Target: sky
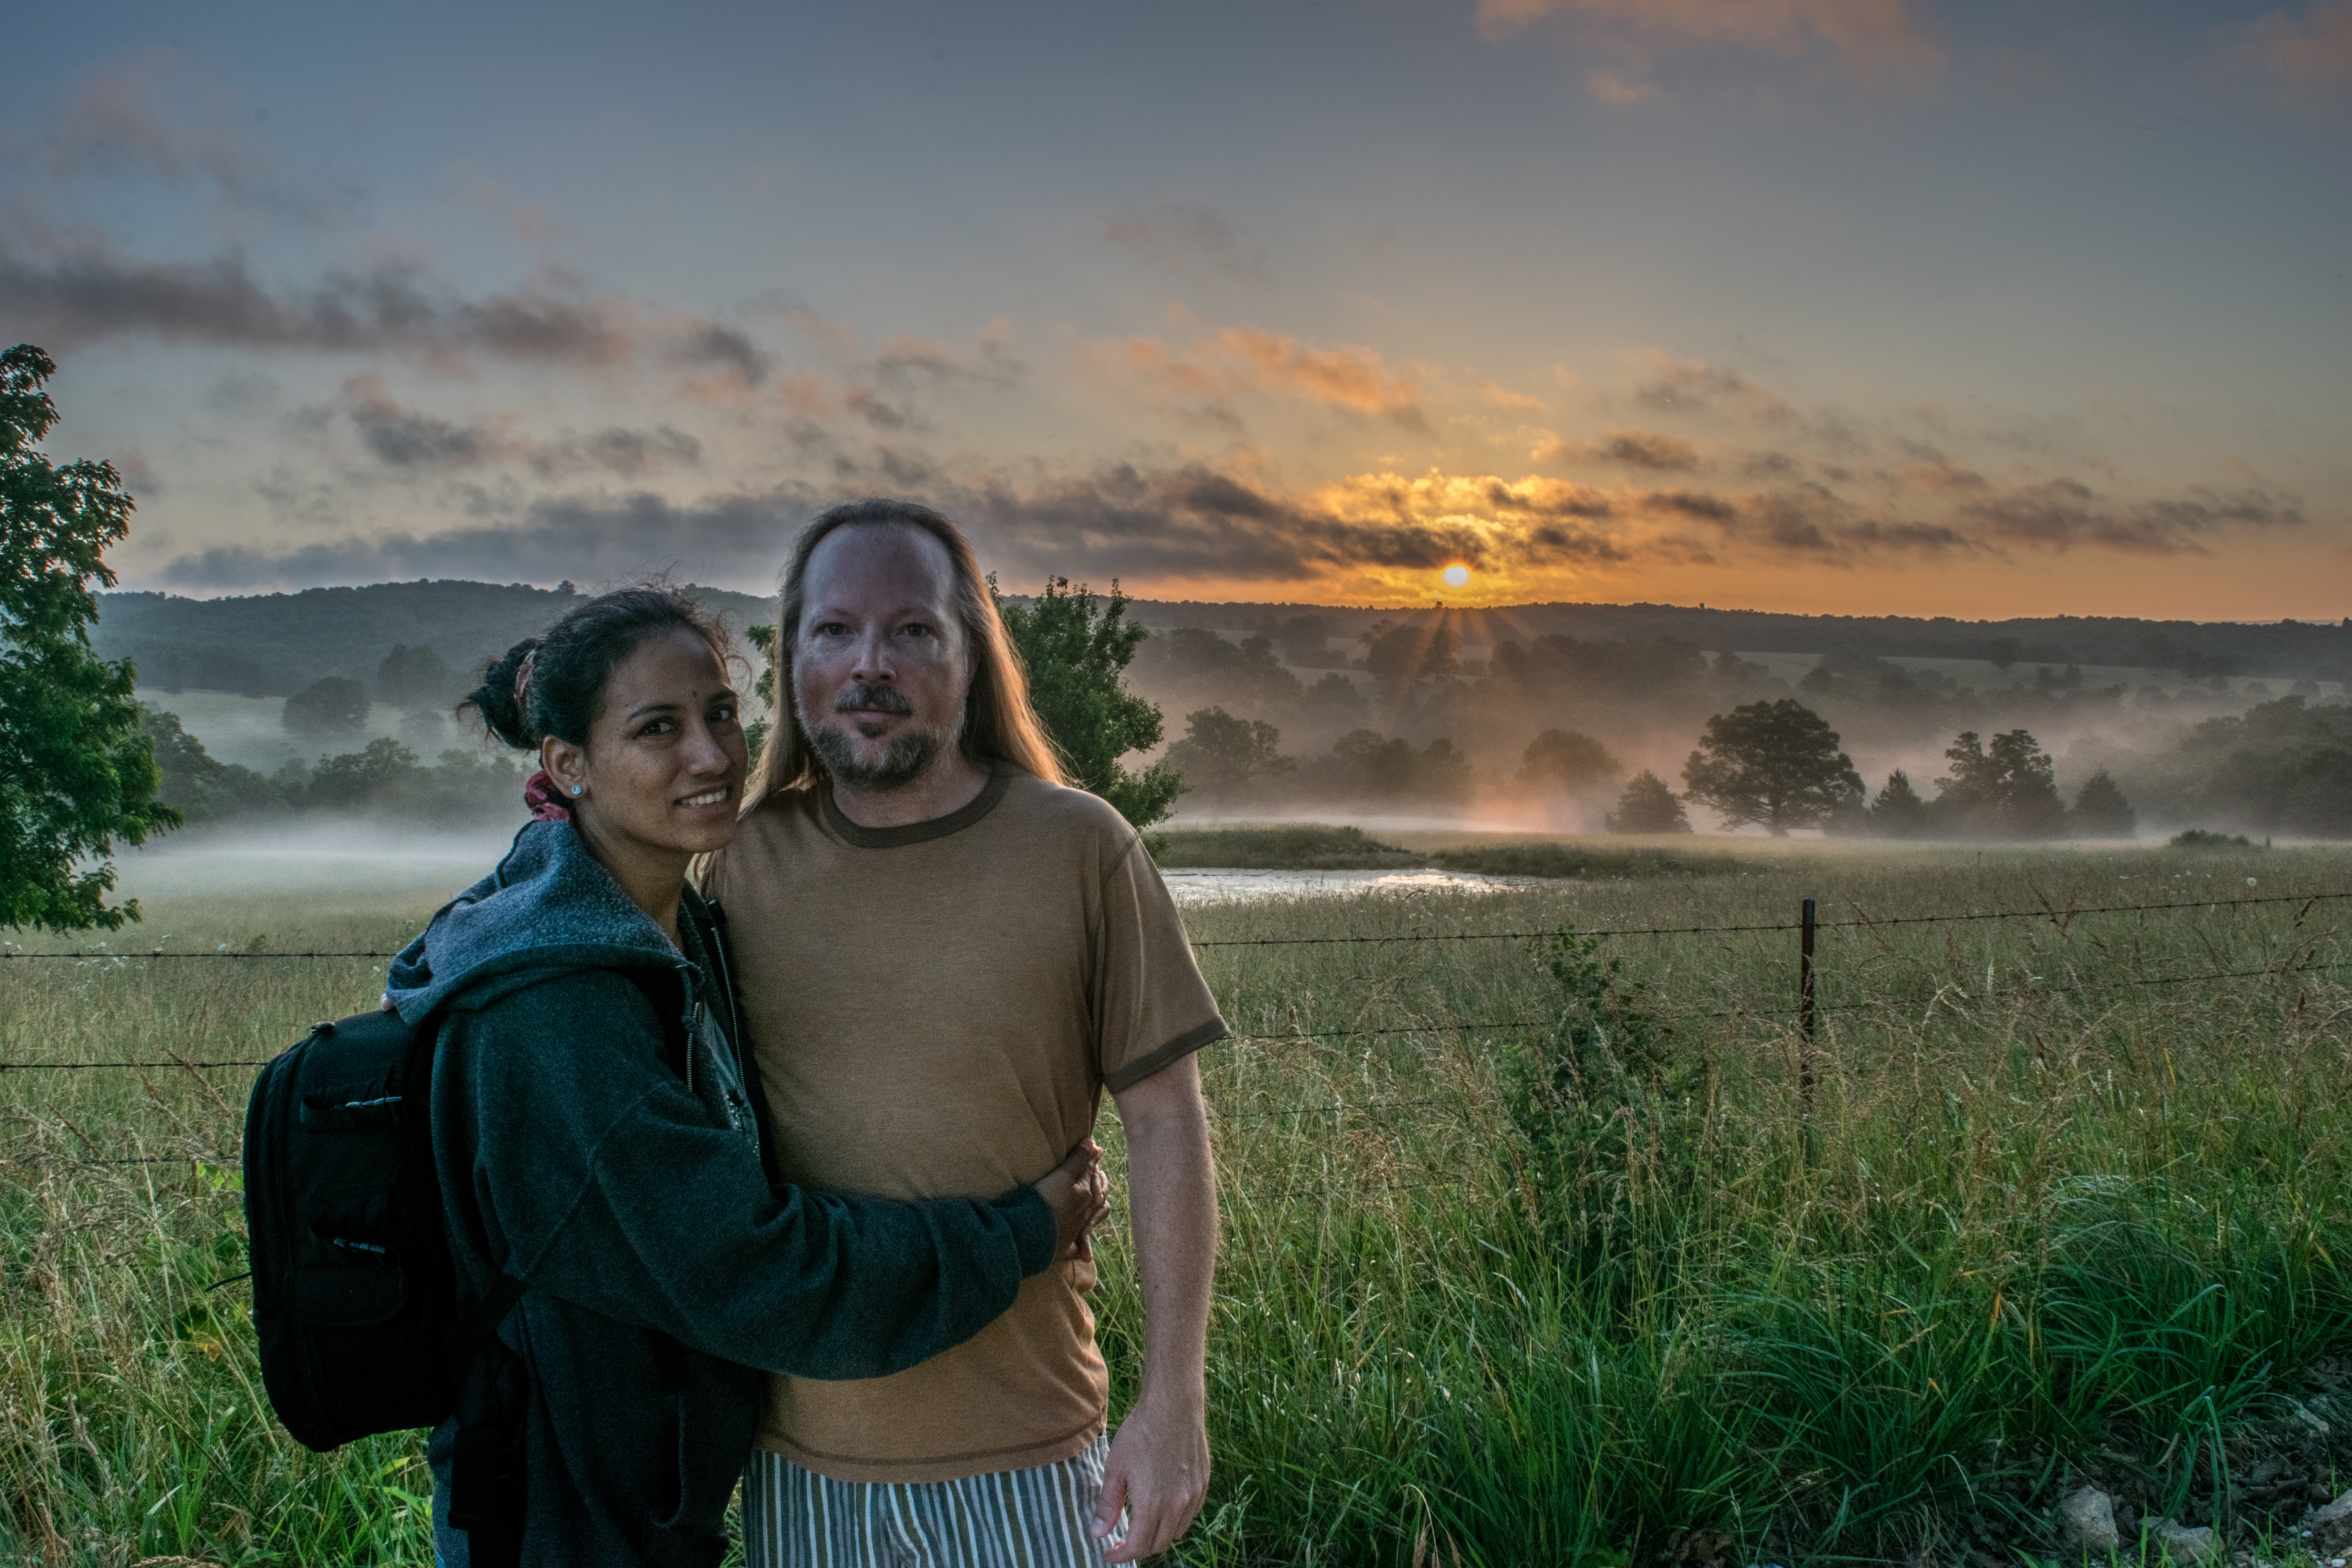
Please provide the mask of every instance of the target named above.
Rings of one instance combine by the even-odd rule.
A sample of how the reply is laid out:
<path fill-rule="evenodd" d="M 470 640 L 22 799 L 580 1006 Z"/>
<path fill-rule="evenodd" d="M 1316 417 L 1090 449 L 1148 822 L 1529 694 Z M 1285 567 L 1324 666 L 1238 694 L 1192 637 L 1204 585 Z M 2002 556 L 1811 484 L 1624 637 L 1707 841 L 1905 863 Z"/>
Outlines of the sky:
<path fill-rule="evenodd" d="M 1143 597 L 1394 605 L 1643 601 L 1820 613 L 2337 620 L 2352 596 L 2352 0 L 2269 5 L 2141 0 L 1201 0 L 1182 5 L 952 3 L 325 6 L 223 3 L 27 8 L 9 20 L 10 91 L 0 102 L 0 342 L 37 342 L 59 362 L 52 456 L 113 460 L 139 505 L 113 561 L 125 586 L 204 595 L 437 576 L 600 586 L 650 574 L 770 592 L 794 528 L 834 500 L 904 494 L 947 510 L 1012 591 L 1059 575 Z"/>

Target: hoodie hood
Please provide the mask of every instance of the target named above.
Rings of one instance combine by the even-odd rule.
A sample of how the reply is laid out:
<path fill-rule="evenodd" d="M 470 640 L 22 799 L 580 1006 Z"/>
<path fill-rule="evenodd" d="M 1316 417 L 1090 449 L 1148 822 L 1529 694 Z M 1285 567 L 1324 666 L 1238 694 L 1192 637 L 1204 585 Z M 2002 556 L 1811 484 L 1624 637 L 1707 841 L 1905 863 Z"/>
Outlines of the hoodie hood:
<path fill-rule="evenodd" d="M 694 971 L 653 920 L 630 900 L 605 868 L 590 855 L 568 820 L 538 820 L 521 827 L 498 868 L 436 913 L 426 929 L 390 965 L 386 995 L 405 1023 L 414 1026 L 437 1008 L 476 1009 L 557 972 L 653 967 L 682 971 L 691 989 Z"/>

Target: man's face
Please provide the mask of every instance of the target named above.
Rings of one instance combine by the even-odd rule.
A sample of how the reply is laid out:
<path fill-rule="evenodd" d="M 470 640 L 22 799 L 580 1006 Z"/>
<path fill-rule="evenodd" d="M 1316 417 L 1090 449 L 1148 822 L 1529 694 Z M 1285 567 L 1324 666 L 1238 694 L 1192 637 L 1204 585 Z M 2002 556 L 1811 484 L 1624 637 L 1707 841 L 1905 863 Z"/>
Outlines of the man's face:
<path fill-rule="evenodd" d="M 803 587 L 803 607 L 793 649 L 792 701 L 814 751 L 838 784 L 855 790 L 887 792 L 919 778 L 958 742 L 971 682 L 970 656 L 954 603 L 955 573 L 946 547 L 919 529 L 892 523 L 842 526 L 824 538 L 810 559 Z"/>

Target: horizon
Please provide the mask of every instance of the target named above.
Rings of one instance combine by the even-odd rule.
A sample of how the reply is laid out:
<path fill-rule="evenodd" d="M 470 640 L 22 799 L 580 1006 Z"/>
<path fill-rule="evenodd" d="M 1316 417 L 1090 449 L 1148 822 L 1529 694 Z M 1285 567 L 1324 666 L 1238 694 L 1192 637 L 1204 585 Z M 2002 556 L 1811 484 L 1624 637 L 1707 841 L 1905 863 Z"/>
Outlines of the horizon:
<path fill-rule="evenodd" d="M 2335 622 L 2352 609 L 2352 386 L 2340 373 L 2352 303 L 2341 138 L 2352 98 L 2352 2 L 1964 6 L 1942 0 L 1387 0 L 984 16 L 936 0 L 897 0 L 834 15 L 533 11 L 187 16 L 152 0 L 108 13 L 35 12 L 11 34 L 24 87 L 0 116 L 0 342 L 32 342 L 58 360 L 53 456 L 114 461 L 140 508 L 112 563 L 126 587 L 203 597 L 431 578 L 613 581 L 662 569 L 733 592 L 765 593 L 800 521 L 847 495 L 907 494 L 956 516 L 1012 587 L 1062 574 L 1160 601 L 1401 608 L 1652 604 L 1804 615 Z"/>

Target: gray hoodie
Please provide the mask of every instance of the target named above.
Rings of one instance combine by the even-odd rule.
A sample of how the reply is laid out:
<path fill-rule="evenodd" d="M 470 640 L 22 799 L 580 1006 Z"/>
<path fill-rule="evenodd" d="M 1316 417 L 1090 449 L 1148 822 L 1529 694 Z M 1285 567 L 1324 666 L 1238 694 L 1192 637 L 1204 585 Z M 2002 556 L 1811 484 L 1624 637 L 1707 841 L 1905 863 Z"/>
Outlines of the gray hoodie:
<path fill-rule="evenodd" d="M 527 1363 L 525 1563 L 719 1563 L 725 1549 L 723 1511 L 753 1439 L 764 1371 L 838 1379 L 886 1376 L 966 1340 L 1011 1305 L 1024 1278 L 1049 1267 L 1056 1247 L 1051 1210 L 1029 1186 L 995 1199 L 901 1204 L 770 1186 L 745 1091 L 721 937 L 712 911 L 688 889 L 681 910 L 682 955 L 561 821 L 525 826 L 498 869 L 444 908 L 391 968 L 389 996 L 405 1021 L 441 1019 L 432 1089 L 433 1138 L 462 1300 L 472 1301 L 503 1271 L 530 1283 L 499 1335 Z M 465 1564 L 467 1535 L 446 1529 L 451 1425 L 435 1433 L 436 1547 L 451 1568 Z M 670 1030 L 632 971 L 680 1011 Z"/>

